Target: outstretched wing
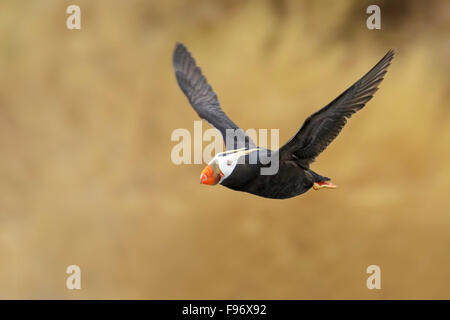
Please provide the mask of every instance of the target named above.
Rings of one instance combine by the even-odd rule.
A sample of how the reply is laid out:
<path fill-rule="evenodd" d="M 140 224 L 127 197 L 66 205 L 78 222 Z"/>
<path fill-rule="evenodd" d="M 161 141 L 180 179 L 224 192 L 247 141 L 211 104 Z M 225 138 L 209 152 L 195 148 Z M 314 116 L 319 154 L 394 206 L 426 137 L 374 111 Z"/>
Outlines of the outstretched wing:
<path fill-rule="evenodd" d="M 280 158 L 285 160 L 294 158 L 298 162 L 306 166 L 310 164 L 338 135 L 352 114 L 364 107 L 367 102 L 372 98 L 387 71 L 387 69 L 394 56 L 394 51 L 391 49 L 369 72 L 329 104 L 317 112 L 308 117 L 302 126 L 290 141 L 280 148 Z"/>
<path fill-rule="evenodd" d="M 193 57 L 183 44 L 177 42 L 173 56 L 173 65 L 177 81 L 180 87 L 188 99 L 190 103 L 199 116 L 220 131 L 224 140 L 227 149 L 236 149 L 244 147 L 251 148 L 256 147 L 251 140 L 221 109 L 217 96 L 202 74 Z"/>

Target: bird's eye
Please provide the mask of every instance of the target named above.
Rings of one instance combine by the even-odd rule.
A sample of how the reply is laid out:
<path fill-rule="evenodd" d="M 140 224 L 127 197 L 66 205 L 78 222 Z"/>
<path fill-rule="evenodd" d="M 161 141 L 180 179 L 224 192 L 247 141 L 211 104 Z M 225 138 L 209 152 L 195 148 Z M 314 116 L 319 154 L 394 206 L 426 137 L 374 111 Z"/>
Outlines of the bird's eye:
<path fill-rule="evenodd" d="M 231 166 L 232 164 L 232 162 L 231 161 L 227 161 L 227 166 Z"/>

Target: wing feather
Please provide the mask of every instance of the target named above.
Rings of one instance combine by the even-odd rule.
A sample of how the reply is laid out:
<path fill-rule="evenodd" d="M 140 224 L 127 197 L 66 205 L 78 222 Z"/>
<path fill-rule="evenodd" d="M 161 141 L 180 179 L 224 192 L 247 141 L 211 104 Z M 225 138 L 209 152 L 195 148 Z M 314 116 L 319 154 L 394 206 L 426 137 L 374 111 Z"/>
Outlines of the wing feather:
<path fill-rule="evenodd" d="M 307 166 L 335 139 L 345 125 L 348 119 L 356 112 L 365 106 L 366 103 L 372 98 L 383 78 L 394 56 L 394 51 L 391 49 L 367 74 L 345 91 L 329 104 L 307 118 L 303 125 L 290 141 L 280 148 L 280 157 L 287 160 L 294 156 L 299 163 Z"/>
<path fill-rule="evenodd" d="M 255 147 L 253 142 L 223 111 L 220 106 L 217 96 L 203 75 L 200 68 L 196 64 L 195 60 L 185 46 L 181 43 L 177 43 L 173 55 L 173 66 L 177 81 L 181 89 L 188 99 L 191 105 L 200 117 L 208 122 L 220 132 L 225 142 L 227 149 L 236 149 L 244 147 L 251 148 Z"/>

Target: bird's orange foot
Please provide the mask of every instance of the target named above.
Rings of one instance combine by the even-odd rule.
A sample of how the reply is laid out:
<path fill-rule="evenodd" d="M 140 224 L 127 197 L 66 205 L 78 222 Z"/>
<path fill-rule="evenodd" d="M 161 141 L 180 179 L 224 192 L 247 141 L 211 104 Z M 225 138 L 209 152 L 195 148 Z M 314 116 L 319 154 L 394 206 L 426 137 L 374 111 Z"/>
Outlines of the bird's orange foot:
<path fill-rule="evenodd" d="M 320 182 L 315 182 L 313 186 L 314 190 L 318 190 L 323 188 L 327 188 L 334 189 L 338 187 L 331 182 L 329 181 L 322 181 Z"/>

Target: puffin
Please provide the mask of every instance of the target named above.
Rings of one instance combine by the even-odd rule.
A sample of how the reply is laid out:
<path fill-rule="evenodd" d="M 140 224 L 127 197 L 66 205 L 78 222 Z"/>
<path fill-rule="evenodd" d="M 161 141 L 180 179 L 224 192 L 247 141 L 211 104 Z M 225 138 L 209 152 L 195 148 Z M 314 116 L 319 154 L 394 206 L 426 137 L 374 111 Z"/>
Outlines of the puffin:
<path fill-rule="evenodd" d="M 172 61 L 177 83 L 200 118 L 204 119 L 221 133 L 226 147 L 225 151 L 216 154 L 201 172 L 200 177 L 200 183 L 213 186 L 219 184 L 236 191 L 245 192 L 265 198 L 278 199 L 286 199 L 301 195 L 312 188 L 316 190 L 337 188 L 328 178 L 313 171 L 310 166 L 315 160 L 338 135 L 350 117 L 364 107 L 378 89 L 394 56 L 394 50 L 390 49 L 379 62 L 362 77 L 328 104 L 308 117 L 293 137 L 277 150 L 272 150 L 256 146 L 249 136 L 225 114 L 220 105 L 218 98 L 186 46 L 178 42 L 175 47 Z"/>

